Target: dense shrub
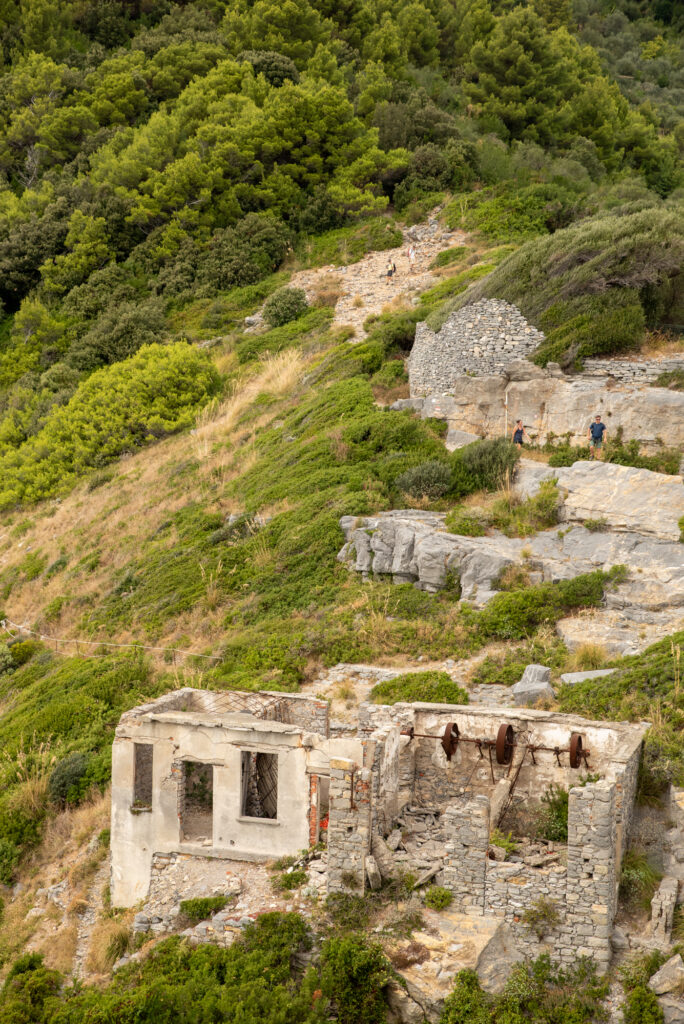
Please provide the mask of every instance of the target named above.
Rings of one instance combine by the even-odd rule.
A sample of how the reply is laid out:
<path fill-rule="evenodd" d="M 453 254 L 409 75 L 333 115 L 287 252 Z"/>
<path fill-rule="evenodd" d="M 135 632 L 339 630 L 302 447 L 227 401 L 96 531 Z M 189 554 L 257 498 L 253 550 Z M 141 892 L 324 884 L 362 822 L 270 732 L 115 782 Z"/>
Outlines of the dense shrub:
<path fill-rule="evenodd" d="M 639 985 L 629 993 L 622 1007 L 623 1018 L 624 1024 L 663 1024 L 664 1019 L 664 1013 L 654 992 L 645 985 Z"/>
<path fill-rule="evenodd" d="M 62 805 L 74 802 L 78 794 L 78 787 L 87 770 L 87 758 L 82 752 L 74 751 L 57 763 L 51 772 L 48 783 L 48 790 L 50 798 L 56 803 Z"/>
<path fill-rule="evenodd" d="M 196 280 L 213 291 L 254 284 L 275 271 L 282 262 L 288 250 L 291 238 L 290 233 L 282 222 L 270 215 L 250 213 L 234 226 L 215 232 L 206 248 L 197 250 L 194 260 L 196 267 Z M 180 290 L 192 284 L 193 270 L 185 280 L 181 274 L 180 283 L 174 290 Z M 175 265 L 181 268 L 188 257 L 182 252 Z"/>
<path fill-rule="evenodd" d="M 503 1024 L 533 1021 L 539 1024 L 590 1024 L 605 1017 L 603 1002 L 608 992 L 608 981 L 597 976 L 595 965 L 586 958 L 580 958 L 574 966 L 566 969 L 552 963 L 548 955 L 544 954 L 533 961 L 525 961 L 515 965 L 502 993 L 492 996 L 482 991 L 476 971 L 467 970 L 457 973 L 454 989 L 445 1002 L 440 1024 Z"/>
<path fill-rule="evenodd" d="M 651 900 L 662 877 L 662 873 L 652 866 L 645 854 L 637 850 L 629 850 L 624 855 L 621 867 L 620 878 L 620 897 L 627 909 L 633 912 L 640 911 L 650 911 Z"/>
<path fill-rule="evenodd" d="M 68 356 L 69 361 L 79 370 L 91 370 L 97 367 L 118 362 L 132 356 L 142 347 L 162 340 L 166 332 L 165 321 L 161 305 L 155 301 L 141 304 L 135 302 L 123 303 L 108 308 L 79 342 L 73 345 Z"/>
<path fill-rule="evenodd" d="M 546 583 L 524 589 L 498 594 L 488 602 L 478 619 L 479 628 L 483 635 L 505 639 L 524 639 L 532 634 L 541 623 L 553 623 L 574 610 L 583 607 L 596 607 L 602 603 L 605 588 L 614 580 L 622 578 L 624 574 L 622 567 L 616 567 L 607 573 L 598 571 L 555 583 Z"/>
<path fill-rule="evenodd" d="M 456 489 L 459 490 L 459 481 L 464 479 L 462 471 L 465 471 L 465 478 L 472 481 L 471 490 L 496 490 L 509 480 L 520 454 L 516 446 L 512 445 L 507 438 L 502 437 L 475 442 L 455 452 L 454 475 L 456 479 Z"/>
<path fill-rule="evenodd" d="M 238 55 L 238 60 L 246 61 L 251 64 L 254 69 L 255 74 L 263 74 L 268 82 L 275 87 L 279 87 L 287 80 L 297 83 L 299 79 L 299 74 L 294 63 L 289 57 L 277 52 L 265 50 L 244 51 Z"/>
<path fill-rule="evenodd" d="M 542 794 L 541 801 L 542 807 L 539 818 L 538 826 L 541 836 L 550 841 L 567 842 L 568 834 L 569 792 L 563 787 L 552 784 L 548 790 Z"/>
<path fill-rule="evenodd" d="M 285 324 L 298 319 L 307 310 L 308 306 L 305 292 L 301 289 L 287 287 L 278 290 L 268 297 L 263 307 L 263 317 L 271 327 L 279 327 Z"/>
<path fill-rule="evenodd" d="M 211 897 L 197 898 L 184 900 L 180 902 L 180 913 L 189 921 L 194 924 L 207 918 L 224 909 L 228 901 L 226 896 L 215 896 Z"/>
<path fill-rule="evenodd" d="M 147 346 L 129 360 L 95 372 L 81 384 L 67 406 L 52 411 L 42 430 L 19 448 L 0 456 L 0 509 L 24 501 L 35 501 L 66 489 L 80 476 L 92 468 L 106 463 L 126 451 L 190 425 L 202 404 L 219 390 L 220 379 L 208 356 L 182 343 L 170 346 Z"/>
<path fill-rule="evenodd" d="M 666 321 L 679 300 L 674 282 L 684 260 L 684 235 L 675 211 L 661 204 L 646 210 L 621 216 L 603 212 L 548 236 L 529 241 L 500 264 L 486 279 L 473 285 L 464 296 L 459 296 L 431 320 L 431 326 L 439 326 L 451 310 L 482 297 L 504 298 L 518 306 L 536 325 L 544 326 L 548 336 L 538 355 L 540 363 L 556 358 L 568 363 L 585 355 L 625 350 L 639 341 L 645 323 L 654 324 Z"/>
<path fill-rule="evenodd" d="M 334 1003 L 339 1024 L 384 1024 L 387 1012 L 384 989 L 391 977 L 391 968 L 380 946 L 368 942 L 363 938 L 352 936 L 342 936 L 329 939 L 324 945 L 321 952 L 322 976 L 322 991 Z"/>
<path fill-rule="evenodd" d="M 437 498 L 447 493 L 451 484 L 451 470 L 447 463 L 433 460 L 418 465 L 406 471 L 397 478 L 396 483 L 397 488 L 417 498 L 424 497 Z"/>
<path fill-rule="evenodd" d="M 453 901 L 453 895 L 451 891 L 441 886 L 433 885 L 428 888 L 424 895 L 424 901 L 427 906 L 435 910 L 442 910 L 450 906 Z"/>
<path fill-rule="evenodd" d="M 371 691 L 369 697 L 371 701 L 380 704 L 394 704 L 398 702 L 425 702 L 463 705 L 468 703 L 468 693 L 450 678 L 447 673 L 435 670 L 429 670 L 423 672 L 407 673 L 377 684 Z"/>

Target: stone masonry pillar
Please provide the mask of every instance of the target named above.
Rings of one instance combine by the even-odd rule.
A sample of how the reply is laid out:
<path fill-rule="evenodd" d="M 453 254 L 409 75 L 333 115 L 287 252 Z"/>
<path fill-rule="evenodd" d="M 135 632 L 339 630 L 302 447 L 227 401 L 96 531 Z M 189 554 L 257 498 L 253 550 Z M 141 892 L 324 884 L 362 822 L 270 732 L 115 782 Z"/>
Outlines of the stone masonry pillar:
<path fill-rule="evenodd" d="M 443 874 L 443 885 L 454 894 L 455 909 L 476 916 L 484 915 L 485 906 L 486 864 L 489 836 L 490 803 L 486 796 L 477 796 L 465 804 L 454 802 L 447 806 L 443 816 L 446 856 Z"/>
<path fill-rule="evenodd" d="M 328 893 L 341 892 L 351 890 L 363 895 L 366 879 L 366 857 L 370 851 L 371 823 L 371 773 L 369 769 L 360 767 L 353 761 L 341 758 L 330 758 L 329 818 L 328 831 Z"/>
<path fill-rule="evenodd" d="M 570 789 L 569 795 L 567 886 L 565 932 L 574 939 L 570 948 L 574 957 L 585 955 L 595 960 L 601 970 L 608 968 L 611 957 L 610 939 L 617 905 L 616 848 L 616 792 L 614 784 L 603 780 L 596 783 Z"/>

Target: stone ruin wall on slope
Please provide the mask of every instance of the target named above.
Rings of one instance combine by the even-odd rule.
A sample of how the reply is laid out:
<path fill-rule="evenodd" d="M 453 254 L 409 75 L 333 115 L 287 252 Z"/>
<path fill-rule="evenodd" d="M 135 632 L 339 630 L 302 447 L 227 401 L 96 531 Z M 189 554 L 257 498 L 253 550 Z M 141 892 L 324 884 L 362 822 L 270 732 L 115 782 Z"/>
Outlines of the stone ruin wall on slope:
<path fill-rule="evenodd" d="M 531 362 L 531 355 L 545 337 L 513 306 L 502 300 L 480 300 L 451 314 L 439 332 L 433 332 L 425 323 L 417 324 L 415 343 L 408 359 L 410 398 L 394 402 L 393 409 L 413 409 L 423 417 L 445 418 L 450 426 L 446 441 L 449 450 L 480 438 L 510 434 L 516 419 L 521 417 L 533 442 L 542 444 L 552 437 L 568 436 L 573 445 L 587 444 L 588 423 L 599 412 L 613 437 L 620 431 L 625 440 L 637 439 L 645 452 L 656 451 L 663 444 L 684 449 L 684 392 L 651 386 L 661 373 L 684 369 L 684 356 L 659 360 L 587 359 L 582 373 L 568 376 L 553 362 L 544 369 Z"/>

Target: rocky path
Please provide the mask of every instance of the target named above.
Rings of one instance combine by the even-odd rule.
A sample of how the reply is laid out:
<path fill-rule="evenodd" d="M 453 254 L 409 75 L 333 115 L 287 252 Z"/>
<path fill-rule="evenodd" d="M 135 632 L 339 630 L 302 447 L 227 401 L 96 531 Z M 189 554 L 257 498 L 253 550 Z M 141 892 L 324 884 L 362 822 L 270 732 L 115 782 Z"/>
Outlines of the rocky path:
<path fill-rule="evenodd" d="M 453 247 L 463 245 L 466 237 L 463 232 L 447 230 L 434 216 L 426 224 L 410 227 L 404 232 L 404 241 L 400 247 L 385 251 L 369 253 L 357 263 L 339 267 L 330 265 L 315 269 L 300 271 L 292 276 L 289 286 L 304 289 L 310 301 L 315 298 L 318 289 L 334 281 L 342 287 L 342 293 L 335 306 L 334 325 L 353 327 L 356 340 L 361 340 L 366 334 L 363 325 L 368 316 L 381 313 L 387 306 L 409 306 L 416 303 L 419 295 L 440 280 L 429 268 L 439 252 Z M 397 274 L 391 279 L 387 279 L 386 268 L 390 260 L 396 264 Z M 410 268 L 407 252 L 410 245 L 416 248 L 415 266 Z"/>
<path fill-rule="evenodd" d="M 87 907 L 79 919 L 78 937 L 73 964 L 73 978 L 81 980 L 88 974 L 86 966 L 89 953 L 92 933 L 98 917 L 103 909 L 103 890 L 109 878 L 110 868 L 110 859 L 108 855 L 98 869 L 88 894 L 88 903 Z"/>

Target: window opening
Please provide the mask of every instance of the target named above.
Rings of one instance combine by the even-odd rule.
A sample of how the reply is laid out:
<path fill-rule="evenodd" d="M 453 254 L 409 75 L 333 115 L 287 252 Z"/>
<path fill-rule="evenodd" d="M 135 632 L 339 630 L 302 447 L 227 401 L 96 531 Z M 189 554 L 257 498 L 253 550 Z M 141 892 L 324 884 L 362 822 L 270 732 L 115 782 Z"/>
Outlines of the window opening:
<path fill-rule="evenodd" d="M 197 842 L 213 839 L 213 766 L 195 762 L 183 761 L 181 804 L 181 830 L 183 840 Z"/>
<path fill-rule="evenodd" d="M 278 755 L 247 751 L 242 752 L 242 815 L 246 817 L 276 819 L 277 815 L 278 787 Z"/>
<path fill-rule="evenodd" d="M 153 781 L 153 744 L 134 743 L 134 783 L 133 806 L 139 808 L 148 808 L 152 806 Z"/>

